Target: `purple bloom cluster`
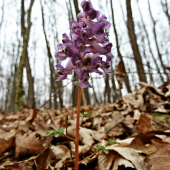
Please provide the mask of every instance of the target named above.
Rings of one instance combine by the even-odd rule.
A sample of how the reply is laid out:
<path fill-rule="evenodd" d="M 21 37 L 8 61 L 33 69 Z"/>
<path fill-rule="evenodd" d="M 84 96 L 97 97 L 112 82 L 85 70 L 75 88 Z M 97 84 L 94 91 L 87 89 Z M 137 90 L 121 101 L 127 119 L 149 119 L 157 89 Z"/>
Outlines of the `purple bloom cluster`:
<path fill-rule="evenodd" d="M 111 74 L 111 71 L 107 69 L 111 66 L 109 63 L 113 57 L 113 56 L 110 52 L 113 44 L 108 41 L 108 33 L 105 31 L 110 28 L 111 24 L 107 21 L 107 17 L 103 15 L 101 17 L 99 11 L 95 10 L 92 6 L 91 2 L 84 0 L 81 3 L 81 7 L 83 8 L 83 12 L 79 13 L 77 16 L 79 22 L 73 20 L 70 22 L 71 30 L 70 35 L 72 38 L 71 40 L 68 35 L 64 33 L 62 36 L 62 43 L 57 46 L 60 51 L 56 52 L 55 55 L 56 59 L 62 61 L 69 57 L 68 63 L 65 68 L 60 64 L 57 64 L 56 66 L 58 73 L 61 76 L 56 79 L 56 81 L 66 79 L 68 74 L 71 74 L 73 69 L 75 71 L 78 77 L 80 84 L 81 88 L 91 87 L 88 81 L 89 79 L 89 73 L 95 72 L 101 75 L 104 73 L 99 70 L 100 67 L 106 74 Z M 106 55 L 106 61 L 103 61 L 99 55 Z"/>

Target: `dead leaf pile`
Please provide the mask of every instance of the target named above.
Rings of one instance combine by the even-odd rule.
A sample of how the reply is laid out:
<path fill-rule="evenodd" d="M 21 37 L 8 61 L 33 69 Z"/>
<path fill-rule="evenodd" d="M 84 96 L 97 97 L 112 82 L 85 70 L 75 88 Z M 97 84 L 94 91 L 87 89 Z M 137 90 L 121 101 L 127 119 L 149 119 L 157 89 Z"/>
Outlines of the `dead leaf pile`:
<path fill-rule="evenodd" d="M 130 168 L 136 170 L 170 170 L 170 131 L 168 131 L 170 122 L 170 89 L 166 86 L 159 88 L 140 82 L 140 88 L 133 93 L 129 93 L 124 96 L 122 100 L 118 100 L 114 103 L 108 103 L 103 105 L 83 106 L 81 108 L 81 113 L 90 111 L 94 111 L 92 115 L 80 119 L 81 125 L 80 129 L 79 154 L 80 160 L 82 160 L 93 153 L 97 151 L 96 143 L 105 146 L 110 139 L 119 143 L 106 147 L 109 151 L 109 155 L 101 151 L 80 164 L 80 169 L 88 170 L 92 169 L 99 170 L 121 170 Z M 76 108 L 64 108 L 60 110 L 30 109 L 26 108 L 19 112 L 10 113 L 6 116 L 0 113 L 0 169 L 19 170 L 33 169 L 42 170 L 46 169 L 51 170 L 58 170 L 73 169 L 74 163 L 75 146 L 73 141 L 69 141 L 65 136 L 61 135 L 54 137 L 52 135 L 45 137 L 46 132 L 51 129 L 57 130 L 59 128 L 64 127 L 65 131 L 65 134 L 75 139 L 76 125 Z M 65 116 L 68 115 L 67 127 L 65 124 Z"/>

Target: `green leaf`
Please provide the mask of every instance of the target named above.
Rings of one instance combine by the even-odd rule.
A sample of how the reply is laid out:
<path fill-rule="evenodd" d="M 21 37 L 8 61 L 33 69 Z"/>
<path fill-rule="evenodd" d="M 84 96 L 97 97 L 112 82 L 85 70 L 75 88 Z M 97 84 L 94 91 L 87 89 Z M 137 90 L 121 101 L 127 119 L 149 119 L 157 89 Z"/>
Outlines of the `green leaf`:
<path fill-rule="evenodd" d="M 101 150 L 101 146 L 98 144 L 95 146 L 100 150 Z"/>
<path fill-rule="evenodd" d="M 104 149 L 101 150 L 107 154 L 110 152 L 108 150 L 104 148 Z"/>
<path fill-rule="evenodd" d="M 92 114 L 92 111 L 88 111 L 90 112 L 84 112 L 84 115 L 83 116 L 85 117 Z"/>
<path fill-rule="evenodd" d="M 98 144 L 95 146 L 100 150 L 101 150 L 107 154 L 110 152 L 106 149 L 105 148 L 105 147 Z"/>
<path fill-rule="evenodd" d="M 107 144 L 105 145 L 108 146 L 109 146 L 113 144 L 118 144 L 118 143 L 112 140 L 109 140 Z"/>
<path fill-rule="evenodd" d="M 83 115 L 84 114 L 80 113 L 80 116 L 83 117 Z"/>
<path fill-rule="evenodd" d="M 44 135 L 47 136 L 48 136 L 55 133 L 56 131 L 52 129 L 53 130 L 46 131 L 48 132 Z"/>
<path fill-rule="evenodd" d="M 60 129 L 60 133 L 64 133 L 64 128 L 62 126 Z"/>
<path fill-rule="evenodd" d="M 54 137 L 58 137 L 61 133 L 60 132 L 56 132 L 54 135 Z"/>

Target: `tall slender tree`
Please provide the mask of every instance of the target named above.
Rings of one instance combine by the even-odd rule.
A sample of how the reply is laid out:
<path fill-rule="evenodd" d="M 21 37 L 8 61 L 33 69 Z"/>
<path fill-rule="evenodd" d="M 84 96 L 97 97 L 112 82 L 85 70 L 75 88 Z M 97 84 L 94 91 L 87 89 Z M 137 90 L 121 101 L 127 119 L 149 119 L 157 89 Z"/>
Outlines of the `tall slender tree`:
<path fill-rule="evenodd" d="M 44 11 L 43 7 L 42 0 L 39 2 L 41 2 L 41 6 L 42 22 L 43 29 L 46 45 L 48 58 L 49 62 L 50 72 L 50 77 L 51 83 L 50 81 L 51 87 L 50 89 L 51 93 L 55 93 L 56 89 L 55 80 L 55 74 L 53 60 L 50 47 L 49 41 L 48 41 L 46 32 L 45 27 Z M 55 94 L 54 99 L 54 107 L 56 110 L 57 106 L 57 98 Z M 50 109 L 52 106 L 53 105 L 50 105 Z M 52 103 L 51 101 L 50 103 Z"/>
<path fill-rule="evenodd" d="M 135 28 L 133 19 L 132 15 L 131 0 L 126 0 L 127 17 L 127 25 L 129 37 L 131 40 L 131 45 L 133 52 L 136 65 L 139 77 L 139 80 L 143 82 L 147 82 L 146 75 L 144 73 L 144 66 L 143 66 L 141 54 L 140 55 L 139 48 L 137 42 L 137 38 L 135 32 Z"/>
<path fill-rule="evenodd" d="M 160 62 L 163 70 L 167 79 L 169 82 L 169 77 L 167 73 L 166 74 L 165 66 L 163 62 L 162 55 L 160 51 L 157 38 L 156 29 L 156 22 L 153 17 L 150 4 L 150 1 L 148 0 L 149 13 L 153 24 L 153 31 L 155 43 L 158 56 Z"/>
<path fill-rule="evenodd" d="M 29 8 L 27 12 L 27 27 L 25 27 L 25 13 L 24 4 L 24 0 L 21 0 L 21 31 L 22 29 L 21 33 L 23 37 L 23 42 L 22 53 L 20 59 L 19 65 L 17 70 L 18 70 L 17 74 L 16 87 L 15 104 L 15 108 L 18 110 L 22 109 L 23 105 L 24 105 L 24 101 L 23 96 L 24 96 L 23 79 L 23 70 L 26 65 L 27 72 L 27 76 L 29 85 L 28 92 L 27 105 L 31 107 L 34 107 L 34 93 L 33 78 L 31 74 L 31 72 L 28 55 L 28 46 L 29 42 L 31 25 L 32 25 L 31 20 L 31 15 L 32 9 L 34 2 L 34 0 L 31 0 L 29 6 Z"/>
<path fill-rule="evenodd" d="M 144 22 L 140 8 L 138 2 L 138 0 L 137 1 L 138 11 L 139 11 L 141 22 L 143 28 L 146 36 L 147 44 L 147 45 L 149 49 L 149 51 L 153 60 L 155 65 L 156 65 L 156 68 L 159 74 L 160 74 L 160 79 L 161 77 L 162 82 L 164 82 L 164 79 L 160 72 L 160 69 L 158 65 L 155 57 L 151 48 L 151 44 L 147 30 Z"/>
<path fill-rule="evenodd" d="M 120 59 L 120 60 L 124 62 L 123 59 L 120 49 L 118 35 L 115 22 L 114 13 L 112 0 L 110 0 L 111 8 L 112 17 L 112 21 L 115 37 L 116 43 L 116 47 L 118 56 Z M 125 85 L 126 83 L 127 90 L 129 93 L 132 92 L 130 86 L 129 78 L 127 74 L 126 73 L 125 80 Z"/>
<path fill-rule="evenodd" d="M 161 0 L 162 8 L 167 18 L 169 25 L 169 29 L 170 27 L 170 14 L 167 0 L 164 0 L 164 3 L 163 0 Z"/>

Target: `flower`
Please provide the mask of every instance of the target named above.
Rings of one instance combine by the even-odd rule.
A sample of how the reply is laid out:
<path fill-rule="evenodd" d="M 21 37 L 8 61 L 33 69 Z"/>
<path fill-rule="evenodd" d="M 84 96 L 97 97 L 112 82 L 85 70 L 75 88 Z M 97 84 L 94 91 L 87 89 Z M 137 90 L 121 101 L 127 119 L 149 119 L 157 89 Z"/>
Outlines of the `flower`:
<path fill-rule="evenodd" d="M 66 79 L 68 74 L 71 74 L 73 69 L 76 72 L 81 88 L 92 87 L 88 82 L 90 75 L 88 74 L 94 72 L 102 75 L 103 73 L 107 74 L 111 74 L 111 71 L 109 70 L 110 64 L 109 64 L 113 57 L 111 53 L 112 44 L 108 40 L 108 32 L 105 32 L 110 28 L 111 24 L 107 21 L 107 17 L 103 15 L 101 17 L 99 11 L 94 9 L 90 1 L 82 0 L 81 5 L 83 11 L 77 15 L 78 21 L 72 20 L 70 23 L 71 30 L 69 35 L 73 38 L 71 39 L 65 32 L 62 36 L 62 43 L 57 45 L 59 51 L 55 53 L 55 58 L 58 60 L 63 61 L 69 58 L 68 62 L 65 68 L 60 64 L 56 64 L 57 71 L 60 76 L 55 80 L 57 81 Z M 106 56 L 106 61 L 103 61 L 101 54 Z"/>

